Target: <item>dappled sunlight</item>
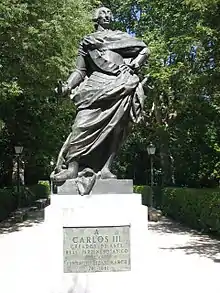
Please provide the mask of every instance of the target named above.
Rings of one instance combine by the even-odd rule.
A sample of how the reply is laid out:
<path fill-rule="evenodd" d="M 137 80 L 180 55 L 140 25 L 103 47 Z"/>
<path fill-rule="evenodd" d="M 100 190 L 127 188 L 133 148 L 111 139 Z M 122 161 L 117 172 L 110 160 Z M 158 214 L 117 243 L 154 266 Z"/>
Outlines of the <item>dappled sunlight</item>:
<path fill-rule="evenodd" d="M 1 234 L 6 234 L 14 232 L 18 232 L 24 228 L 29 227 L 31 227 L 38 224 L 43 223 L 44 219 L 44 210 L 40 210 L 36 211 L 32 211 L 28 213 L 28 218 L 25 220 L 21 222 L 16 222 L 10 221 L 10 218 L 6 219 L 6 220 L 1 222 L 0 225 L 0 236 L 1 238 Z"/>
<path fill-rule="evenodd" d="M 149 230 L 160 240 L 157 245 L 159 250 L 163 250 L 175 252 L 182 251 L 184 254 L 189 255 L 193 254 L 198 256 L 207 258 L 220 263 L 220 256 L 216 256 L 220 253 L 220 243 L 219 239 L 210 236 L 196 231 L 186 227 L 169 219 L 163 218 L 160 222 L 154 223 L 149 223 Z"/>
<path fill-rule="evenodd" d="M 199 233 L 192 229 L 191 229 L 180 224 L 164 217 L 158 222 L 150 222 L 149 225 L 149 229 L 158 233 L 164 234 L 165 233 L 175 233 L 179 235 L 185 235 L 189 233 L 194 233 L 198 234 Z"/>

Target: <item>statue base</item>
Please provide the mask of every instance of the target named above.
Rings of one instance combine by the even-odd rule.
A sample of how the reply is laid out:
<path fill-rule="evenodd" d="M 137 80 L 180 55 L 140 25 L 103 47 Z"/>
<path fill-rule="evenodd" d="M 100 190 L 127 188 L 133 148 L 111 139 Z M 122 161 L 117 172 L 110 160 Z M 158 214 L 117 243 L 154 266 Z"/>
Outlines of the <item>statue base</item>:
<path fill-rule="evenodd" d="M 84 293 L 88 292 L 93 293 L 119 293 L 123 292 L 132 293 L 137 290 L 137 286 L 142 289 L 146 287 L 146 275 L 148 268 L 148 216 L 147 207 L 142 205 L 141 195 L 133 193 L 131 189 L 132 180 L 97 180 L 97 185 L 92 194 L 82 196 L 75 194 L 62 194 L 60 188 L 57 194 L 51 194 L 51 205 L 45 209 L 45 241 L 47 253 L 47 258 L 45 264 L 49 273 L 48 280 L 52 293 Z M 107 186 L 112 189 L 107 192 L 101 194 L 102 189 L 107 191 Z M 66 192 L 70 192 L 70 187 L 66 188 Z M 122 193 L 116 191 L 121 189 Z M 71 183 L 69 181 L 66 186 Z M 125 193 L 126 190 L 130 192 Z"/>
<path fill-rule="evenodd" d="M 128 194 L 133 193 L 133 180 L 127 179 L 97 179 L 92 189 L 91 194 Z M 79 193 L 75 179 L 70 179 L 65 181 L 66 182 L 61 185 L 54 185 L 53 189 L 53 193 L 55 194 L 70 195 L 78 195 Z"/>

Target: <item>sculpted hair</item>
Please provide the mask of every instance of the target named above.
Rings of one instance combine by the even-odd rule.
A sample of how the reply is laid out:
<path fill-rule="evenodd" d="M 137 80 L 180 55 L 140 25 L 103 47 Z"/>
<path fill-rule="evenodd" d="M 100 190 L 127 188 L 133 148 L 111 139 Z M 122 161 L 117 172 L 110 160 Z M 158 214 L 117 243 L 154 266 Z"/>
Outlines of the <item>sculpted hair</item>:
<path fill-rule="evenodd" d="M 97 23 L 99 17 L 99 13 L 101 9 L 106 8 L 104 9 L 109 9 L 110 11 L 110 9 L 104 6 L 101 6 L 96 9 L 95 10 L 92 17 L 93 23 L 94 21 L 97 25 Z M 112 17 L 113 19 L 113 14 Z M 112 12 L 111 13 L 112 15 Z"/>
<path fill-rule="evenodd" d="M 99 14 L 99 11 L 104 8 L 107 8 L 105 6 L 101 6 L 97 8 L 96 8 L 93 13 L 92 18 L 93 21 L 96 22 L 97 22 Z"/>

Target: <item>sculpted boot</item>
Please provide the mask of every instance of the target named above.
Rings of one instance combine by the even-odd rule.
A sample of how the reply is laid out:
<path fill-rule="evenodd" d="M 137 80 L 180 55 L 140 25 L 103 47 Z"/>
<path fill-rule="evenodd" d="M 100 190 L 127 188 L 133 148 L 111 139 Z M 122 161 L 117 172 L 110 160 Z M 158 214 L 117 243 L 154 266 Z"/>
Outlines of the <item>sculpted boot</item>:
<path fill-rule="evenodd" d="M 59 173 L 53 174 L 53 180 L 56 182 L 63 182 L 69 179 L 72 179 L 77 178 L 78 174 L 78 162 L 74 161 L 72 162 L 70 162 L 67 169 L 61 170 Z"/>

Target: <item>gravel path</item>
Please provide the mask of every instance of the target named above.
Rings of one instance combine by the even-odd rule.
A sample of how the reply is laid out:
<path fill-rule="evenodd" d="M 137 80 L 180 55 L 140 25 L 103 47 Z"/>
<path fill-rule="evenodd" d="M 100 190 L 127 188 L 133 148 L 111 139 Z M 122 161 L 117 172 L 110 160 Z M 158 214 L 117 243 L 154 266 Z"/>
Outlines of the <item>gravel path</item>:
<path fill-rule="evenodd" d="M 137 291 L 172 293 L 210 292 L 215 293 L 220 293 L 220 281 L 219 279 L 220 267 L 220 241 L 186 228 L 167 219 L 162 219 L 159 223 L 149 223 L 149 242 L 148 249 L 150 253 L 149 266 L 146 272 L 146 288 Z M 45 245 L 42 235 L 43 219 L 43 212 L 33 212 L 27 221 L 13 226 L 7 227 L 7 222 L 0 225 L 0 293 L 49 293 L 46 287 L 48 272 L 43 264 Z"/>

